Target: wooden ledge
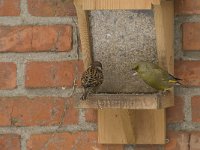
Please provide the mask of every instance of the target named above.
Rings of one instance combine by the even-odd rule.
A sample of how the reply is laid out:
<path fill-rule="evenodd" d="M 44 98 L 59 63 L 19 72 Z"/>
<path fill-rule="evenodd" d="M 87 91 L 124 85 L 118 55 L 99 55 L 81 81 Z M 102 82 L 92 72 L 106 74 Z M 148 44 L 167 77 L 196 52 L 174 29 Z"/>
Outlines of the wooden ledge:
<path fill-rule="evenodd" d="M 140 94 L 136 95 L 132 94 L 97 94 L 89 95 L 87 100 L 84 101 L 79 99 L 81 95 L 76 95 L 75 98 L 77 100 L 76 103 L 76 107 L 79 108 L 92 108 L 96 109 L 111 108 L 130 109 L 160 109 L 170 107 L 174 105 L 173 102 L 173 95 L 172 91 L 170 91 L 162 94 L 158 93 L 152 94 Z"/>

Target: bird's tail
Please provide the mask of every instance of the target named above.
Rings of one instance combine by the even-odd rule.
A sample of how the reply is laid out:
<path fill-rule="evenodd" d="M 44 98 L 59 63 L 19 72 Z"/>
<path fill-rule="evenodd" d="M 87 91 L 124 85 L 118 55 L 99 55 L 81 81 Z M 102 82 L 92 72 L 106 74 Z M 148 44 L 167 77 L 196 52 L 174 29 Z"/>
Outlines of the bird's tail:
<path fill-rule="evenodd" d="M 80 99 L 82 100 L 86 100 L 88 94 L 88 90 L 84 89 L 84 92 Z"/>
<path fill-rule="evenodd" d="M 177 81 L 175 84 L 175 85 L 180 86 L 186 86 L 181 83 L 182 82 Z"/>
<path fill-rule="evenodd" d="M 187 88 L 188 88 L 188 86 L 180 82 L 184 80 L 183 79 L 177 78 L 175 78 L 176 82 L 175 86 L 176 85 L 181 86 Z"/>
<path fill-rule="evenodd" d="M 173 83 L 175 85 L 179 85 L 183 86 L 183 85 L 180 81 L 183 79 L 174 78 L 173 80 L 169 80 L 169 83 Z"/>
<path fill-rule="evenodd" d="M 183 86 L 183 84 L 179 81 L 182 81 L 182 79 L 176 78 L 175 77 L 176 83 L 176 85 L 180 85 Z"/>
<path fill-rule="evenodd" d="M 173 79 L 169 80 L 170 83 L 174 83 L 174 85 L 178 85 L 183 87 L 188 88 L 188 86 L 184 84 L 183 83 L 185 82 L 181 83 L 183 82 L 180 82 L 185 80 L 178 78 L 173 76 L 173 75 L 170 74 L 172 78 Z"/>
<path fill-rule="evenodd" d="M 169 83 L 174 83 L 176 85 L 181 85 L 183 84 L 179 81 L 182 81 L 182 79 L 175 77 L 174 76 L 170 74 L 171 78 L 170 80 L 169 78 Z"/>
<path fill-rule="evenodd" d="M 175 85 L 182 86 L 180 87 L 188 88 L 189 86 L 182 83 L 178 81 L 177 82 Z"/>
<path fill-rule="evenodd" d="M 176 85 L 182 85 L 182 83 L 180 81 L 183 79 L 174 78 L 174 79 L 167 81 L 170 83 L 172 83 Z"/>

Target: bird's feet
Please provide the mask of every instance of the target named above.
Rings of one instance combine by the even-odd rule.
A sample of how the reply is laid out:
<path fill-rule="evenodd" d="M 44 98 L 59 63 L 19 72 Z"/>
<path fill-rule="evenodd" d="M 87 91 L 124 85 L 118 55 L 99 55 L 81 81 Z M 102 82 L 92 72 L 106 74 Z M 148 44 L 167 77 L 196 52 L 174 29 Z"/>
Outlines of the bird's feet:
<path fill-rule="evenodd" d="M 80 100 L 81 100 L 85 101 L 86 99 L 86 97 L 84 93 L 80 98 Z"/>
<path fill-rule="evenodd" d="M 166 90 L 160 91 L 157 93 L 160 95 L 167 95 L 165 94 L 169 93 L 169 89 L 164 89 Z"/>

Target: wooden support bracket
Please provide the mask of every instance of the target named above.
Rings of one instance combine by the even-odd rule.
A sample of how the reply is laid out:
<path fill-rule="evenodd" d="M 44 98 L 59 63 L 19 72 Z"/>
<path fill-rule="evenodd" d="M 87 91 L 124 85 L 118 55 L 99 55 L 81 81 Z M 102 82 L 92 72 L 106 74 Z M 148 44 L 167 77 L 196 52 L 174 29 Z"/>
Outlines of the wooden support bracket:
<path fill-rule="evenodd" d="M 165 108 L 174 105 L 174 93 L 173 88 L 166 97 L 162 96 L 160 98 L 157 94 L 147 95 L 111 95 L 113 94 L 95 95 L 91 96 L 88 101 L 79 103 L 78 107 L 85 108 L 98 108 L 98 139 L 99 143 L 114 144 L 165 144 L 166 130 Z M 159 65 L 167 70 L 172 74 L 174 73 L 173 40 L 174 9 L 174 4 L 173 0 L 99 0 L 73 0 L 76 8 L 80 33 L 82 54 L 83 56 L 84 68 L 86 69 L 92 61 L 89 29 L 87 11 L 90 10 L 115 9 L 153 9 L 155 21 L 157 50 Z M 122 103 L 123 100 L 127 102 Z"/>

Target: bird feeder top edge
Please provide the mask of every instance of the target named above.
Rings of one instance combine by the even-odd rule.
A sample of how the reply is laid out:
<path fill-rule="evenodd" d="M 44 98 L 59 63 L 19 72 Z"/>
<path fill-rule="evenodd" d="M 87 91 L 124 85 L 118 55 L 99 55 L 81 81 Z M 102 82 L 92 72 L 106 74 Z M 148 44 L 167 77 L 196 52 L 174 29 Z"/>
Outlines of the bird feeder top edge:
<path fill-rule="evenodd" d="M 82 9 L 85 10 L 102 10 L 125 9 L 136 9 L 134 10 L 143 9 L 152 9 L 152 5 L 160 5 L 161 1 L 162 0 L 74 0 L 76 1 L 80 1 L 81 4 L 82 2 Z"/>

